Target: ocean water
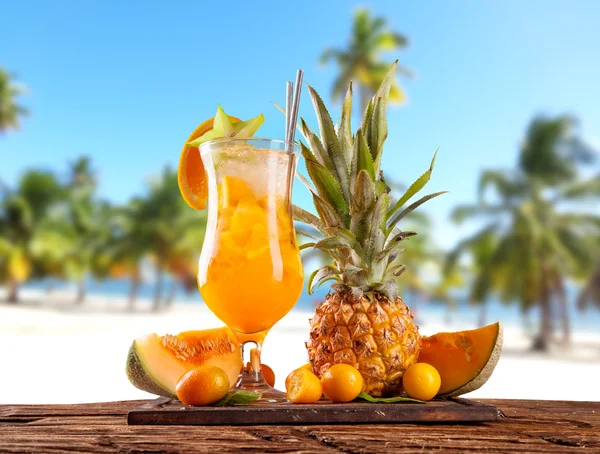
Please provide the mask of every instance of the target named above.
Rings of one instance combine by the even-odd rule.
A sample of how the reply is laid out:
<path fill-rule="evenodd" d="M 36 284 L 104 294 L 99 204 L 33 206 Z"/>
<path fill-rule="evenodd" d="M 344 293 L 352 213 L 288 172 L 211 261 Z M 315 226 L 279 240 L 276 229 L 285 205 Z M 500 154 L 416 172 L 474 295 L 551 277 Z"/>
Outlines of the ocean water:
<path fill-rule="evenodd" d="M 444 322 L 457 326 L 457 329 L 478 326 L 481 308 L 463 301 L 450 308 L 442 302 L 434 300 L 423 302 L 415 295 L 405 294 L 403 298 L 415 315 L 418 324 L 430 322 Z M 506 325 L 521 327 L 528 332 L 536 332 L 538 325 L 538 312 L 535 308 L 526 315 L 522 314 L 517 304 L 507 305 L 495 300 L 489 300 L 486 305 L 486 315 L 485 322 L 490 323 L 500 320 Z M 577 310 L 574 303 L 577 292 L 577 288 L 570 288 L 568 292 L 569 305 L 572 329 L 579 332 L 600 333 L 600 310 L 592 309 L 582 312 Z M 130 290 L 130 284 L 128 280 L 116 279 L 97 281 L 90 279 L 87 283 L 87 295 L 105 295 L 123 298 L 127 298 Z M 28 283 L 24 288 L 39 290 L 75 290 L 74 284 L 58 280 L 47 279 Z M 293 311 L 312 312 L 317 303 L 325 297 L 327 290 L 323 289 L 312 295 L 303 292 Z M 198 291 L 185 292 L 181 286 L 176 286 L 175 300 L 190 304 L 204 304 Z M 138 290 L 138 305 L 149 304 L 154 294 L 154 286 L 150 283 L 142 283 Z M 168 294 L 173 283 L 170 279 L 165 278 L 163 290 L 163 295 Z M 555 327 L 560 328 L 558 319 Z"/>

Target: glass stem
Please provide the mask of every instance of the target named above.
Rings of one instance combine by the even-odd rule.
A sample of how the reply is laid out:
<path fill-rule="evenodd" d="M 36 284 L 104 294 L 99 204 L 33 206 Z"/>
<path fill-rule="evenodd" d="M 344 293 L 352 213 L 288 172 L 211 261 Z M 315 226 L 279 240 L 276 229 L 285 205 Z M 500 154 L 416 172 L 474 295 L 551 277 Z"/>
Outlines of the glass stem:
<path fill-rule="evenodd" d="M 261 357 L 262 342 L 248 341 L 241 344 L 241 351 L 243 367 L 238 379 L 236 386 L 249 391 L 258 390 L 268 386 L 262 374 Z"/>

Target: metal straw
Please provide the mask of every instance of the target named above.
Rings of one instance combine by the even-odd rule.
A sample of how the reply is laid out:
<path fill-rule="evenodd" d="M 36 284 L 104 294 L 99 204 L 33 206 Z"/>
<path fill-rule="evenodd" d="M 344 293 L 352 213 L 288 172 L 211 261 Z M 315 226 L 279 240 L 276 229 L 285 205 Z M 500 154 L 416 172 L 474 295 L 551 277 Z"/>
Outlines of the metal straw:
<path fill-rule="evenodd" d="M 303 69 L 298 69 L 295 84 L 295 91 L 291 82 L 287 81 L 286 88 L 286 140 L 287 152 L 289 153 L 288 168 L 288 175 L 287 179 L 288 185 L 288 193 L 291 193 L 291 188 L 295 166 L 295 160 L 296 158 L 293 153 L 294 149 L 293 145 L 299 109 L 300 96 L 302 85 L 303 73 Z M 292 213 L 291 203 L 289 205 L 290 217 Z M 292 91 L 294 91 L 293 96 L 293 102 L 292 99 Z"/>
<path fill-rule="evenodd" d="M 289 141 L 289 137 L 291 118 L 291 113 L 293 93 L 293 84 L 290 80 L 286 84 L 286 107 L 285 111 L 286 115 L 286 126 L 285 139 L 287 143 Z"/>
<path fill-rule="evenodd" d="M 299 109 L 300 96 L 302 85 L 303 73 L 303 69 L 298 69 L 296 77 L 293 103 L 291 109 L 291 119 L 290 123 L 288 127 L 288 142 L 293 143 L 294 139 L 297 121 Z M 292 152 L 292 148 L 290 146 L 290 152 Z"/>

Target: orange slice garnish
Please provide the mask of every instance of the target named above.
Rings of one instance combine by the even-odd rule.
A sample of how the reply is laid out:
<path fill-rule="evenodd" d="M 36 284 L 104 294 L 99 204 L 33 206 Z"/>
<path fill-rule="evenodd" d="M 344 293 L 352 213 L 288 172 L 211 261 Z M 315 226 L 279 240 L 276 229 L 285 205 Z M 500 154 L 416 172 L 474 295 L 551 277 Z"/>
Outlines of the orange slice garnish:
<path fill-rule="evenodd" d="M 178 185 L 183 198 L 190 207 L 200 211 L 205 208 L 208 195 L 208 188 L 206 172 L 198 148 L 189 146 L 188 142 L 197 139 L 213 129 L 214 118 L 210 118 L 198 126 L 191 134 L 185 142 L 180 158 L 178 168 Z M 241 122 L 238 118 L 230 116 L 232 123 Z"/>

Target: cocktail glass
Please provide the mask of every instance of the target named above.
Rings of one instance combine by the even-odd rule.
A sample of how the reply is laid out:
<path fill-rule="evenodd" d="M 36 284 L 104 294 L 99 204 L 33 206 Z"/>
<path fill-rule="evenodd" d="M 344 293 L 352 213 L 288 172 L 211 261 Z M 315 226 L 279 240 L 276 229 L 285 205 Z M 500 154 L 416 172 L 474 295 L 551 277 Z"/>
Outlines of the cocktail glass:
<path fill-rule="evenodd" d="M 254 139 L 222 139 L 206 142 L 199 147 L 208 178 L 209 197 L 207 229 L 199 264 L 198 285 L 203 299 L 212 312 L 232 330 L 242 346 L 242 362 L 244 366 L 235 387 L 260 393 L 265 401 L 284 401 L 284 394 L 269 387 L 262 374 L 260 354 L 265 337 L 271 328 L 292 309 L 301 294 L 303 283 L 303 270 L 293 224 L 291 205 L 291 193 L 298 149 L 296 145 L 280 140 Z"/>

